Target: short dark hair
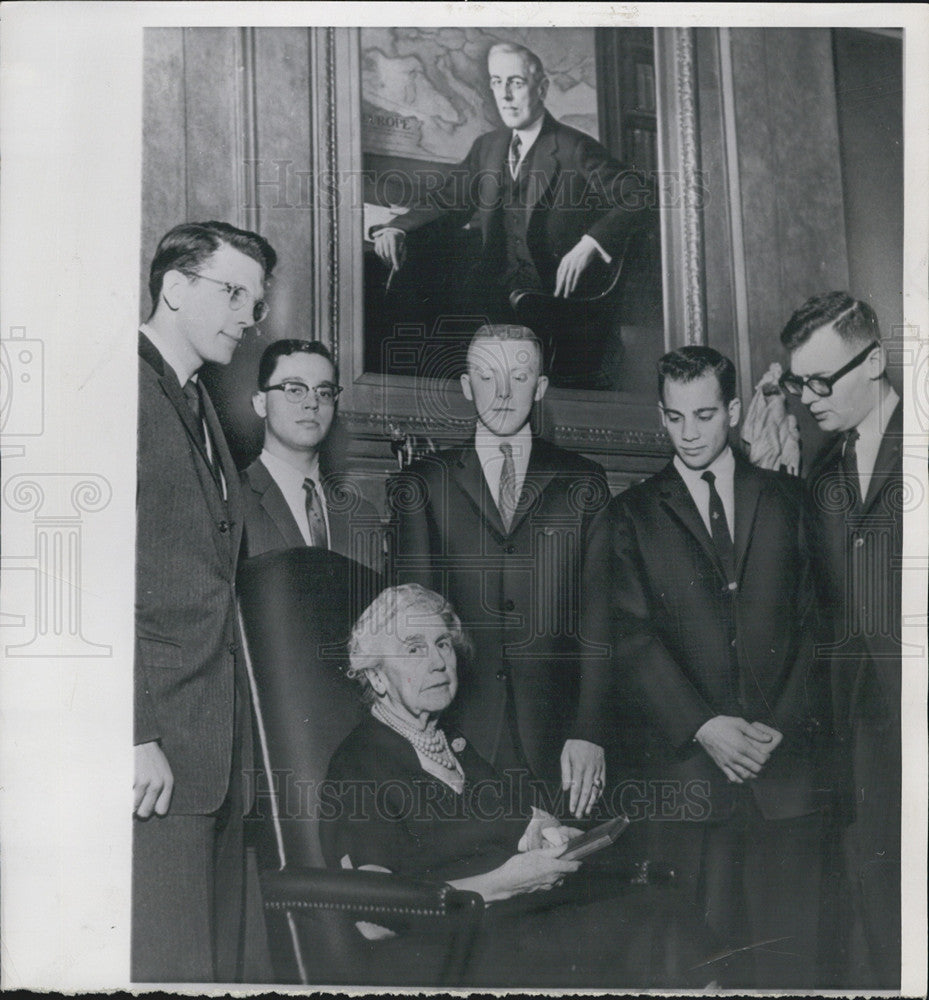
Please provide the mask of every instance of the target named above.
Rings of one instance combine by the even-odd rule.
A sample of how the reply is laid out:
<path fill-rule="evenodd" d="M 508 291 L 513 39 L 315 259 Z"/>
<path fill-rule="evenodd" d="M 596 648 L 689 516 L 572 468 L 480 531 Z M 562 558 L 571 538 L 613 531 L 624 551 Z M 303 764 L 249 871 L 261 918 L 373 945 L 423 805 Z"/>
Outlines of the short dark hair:
<path fill-rule="evenodd" d="M 258 375 L 258 385 L 261 390 L 265 390 L 270 383 L 279 359 L 297 353 L 313 354 L 321 356 L 332 365 L 336 383 L 338 379 L 337 368 L 331 352 L 327 346 L 319 341 L 310 341 L 298 339 L 281 339 L 270 344 L 264 351 L 259 362 Z"/>
<path fill-rule="evenodd" d="M 736 372 L 734 364 L 729 358 L 712 348 L 704 346 L 688 345 L 667 353 L 660 358 L 657 365 L 659 399 L 663 402 L 663 389 L 666 380 L 688 383 L 709 373 L 716 375 L 724 404 L 728 405 L 736 396 Z"/>
<path fill-rule="evenodd" d="M 195 270 L 225 243 L 262 265 L 265 280 L 269 279 L 277 260 L 277 254 L 269 243 L 258 234 L 237 228 L 225 222 L 210 221 L 201 223 L 183 223 L 176 226 L 163 236 L 159 243 L 150 266 L 149 289 L 152 301 L 152 316 L 157 309 L 161 293 L 164 275 L 171 270 Z"/>
<path fill-rule="evenodd" d="M 843 340 L 851 344 L 863 344 L 882 339 L 877 317 L 871 306 L 843 291 L 835 291 L 811 297 L 793 313 L 780 335 L 782 345 L 789 350 L 793 350 L 806 342 L 815 331 L 829 324 Z"/>

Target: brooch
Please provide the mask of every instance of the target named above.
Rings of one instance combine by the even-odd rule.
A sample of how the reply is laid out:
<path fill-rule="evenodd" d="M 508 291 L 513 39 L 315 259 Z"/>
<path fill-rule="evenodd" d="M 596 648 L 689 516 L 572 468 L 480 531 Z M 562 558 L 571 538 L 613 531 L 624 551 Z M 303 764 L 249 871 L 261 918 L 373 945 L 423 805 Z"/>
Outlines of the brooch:
<path fill-rule="evenodd" d="M 463 751 L 466 745 L 466 740 L 460 736 L 453 739 L 451 746 L 452 750 L 456 753 Z"/>

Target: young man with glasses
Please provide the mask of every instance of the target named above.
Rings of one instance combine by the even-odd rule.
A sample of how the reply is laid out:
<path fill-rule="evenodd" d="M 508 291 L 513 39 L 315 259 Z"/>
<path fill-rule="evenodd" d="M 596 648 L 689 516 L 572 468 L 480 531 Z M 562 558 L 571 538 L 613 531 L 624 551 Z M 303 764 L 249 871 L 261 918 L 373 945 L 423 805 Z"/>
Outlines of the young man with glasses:
<path fill-rule="evenodd" d="M 375 507 L 363 499 L 359 485 L 334 471 L 329 444 L 334 424 L 338 397 L 341 391 L 332 355 L 322 342 L 285 338 L 269 345 L 259 362 L 258 387 L 251 400 L 256 413 L 264 422 L 263 452 L 243 473 L 245 508 L 244 554 L 249 557 L 273 550 L 307 545 L 331 549 L 380 571 L 382 560 L 382 537 Z"/>
<path fill-rule="evenodd" d="M 197 372 L 205 362 L 227 365 L 247 329 L 268 315 L 263 292 L 277 259 L 274 250 L 262 237 L 221 222 L 179 224 L 161 239 L 150 268 L 151 315 L 140 331 L 136 527 L 135 773 L 133 838 L 132 979 L 137 982 L 233 982 L 247 976 L 241 947 L 247 911 L 261 917 L 260 903 L 247 876 L 242 826 L 251 798 L 244 776 L 252 767 L 250 701 L 236 622 L 234 583 L 241 536 L 242 510 L 238 476 L 214 408 Z"/>
<path fill-rule="evenodd" d="M 848 979 L 837 986 L 895 989 L 900 981 L 901 676 L 900 606 L 902 531 L 902 404 L 886 375 L 886 361 L 876 314 L 868 305 L 841 291 L 812 297 L 791 316 L 780 337 L 790 354 L 790 371 L 781 378 L 782 388 L 801 399 L 823 430 L 836 433 L 808 474 L 806 490 L 811 549 L 823 606 L 829 611 L 833 632 L 829 655 L 839 764 L 837 778 L 847 809 L 843 842 L 852 909 L 837 916 L 838 928 L 852 927 L 847 953 L 838 957 Z"/>

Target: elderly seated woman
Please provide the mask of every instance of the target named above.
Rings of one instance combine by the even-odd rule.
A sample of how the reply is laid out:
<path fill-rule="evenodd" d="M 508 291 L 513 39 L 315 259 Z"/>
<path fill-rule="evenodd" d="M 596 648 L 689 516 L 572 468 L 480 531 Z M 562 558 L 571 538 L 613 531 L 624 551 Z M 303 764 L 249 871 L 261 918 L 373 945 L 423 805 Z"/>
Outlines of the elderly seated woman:
<path fill-rule="evenodd" d="M 349 676 L 358 680 L 370 713 L 333 754 L 327 779 L 331 799 L 341 803 L 321 825 L 322 846 L 329 866 L 369 868 L 434 880 L 479 893 L 485 901 L 485 915 L 469 968 L 468 985 L 579 986 L 704 986 L 712 977 L 700 961 L 708 952 L 701 928 L 668 887 L 630 884 L 628 874 L 612 876 L 601 855 L 582 863 L 560 858 L 569 839 L 578 833 L 524 800 L 524 788 L 508 784 L 468 743 L 467 735 L 443 730 L 439 718 L 457 694 L 457 657 L 466 648 L 460 622 L 446 599 L 415 584 L 385 589 L 358 619 L 351 636 Z M 359 925 L 367 937 L 393 936 L 388 929 Z M 427 940 L 414 944 L 427 950 Z"/>

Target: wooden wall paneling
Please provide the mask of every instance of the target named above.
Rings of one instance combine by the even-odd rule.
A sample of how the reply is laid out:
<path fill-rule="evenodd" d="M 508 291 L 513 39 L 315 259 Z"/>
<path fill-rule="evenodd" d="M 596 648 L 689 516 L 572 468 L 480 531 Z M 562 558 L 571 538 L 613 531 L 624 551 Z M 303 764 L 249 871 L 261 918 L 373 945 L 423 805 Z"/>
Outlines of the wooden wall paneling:
<path fill-rule="evenodd" d="M 217 219 L 239 224 L 245 207 L 242 189 L 240 145 L 242 123 L 239 99 L 238 28 L 197 28 L 185 30 L 186 145 L 187 153 L 187 198 L 188 218 L 192 221 Z"/>
<path fill-rule="evenodd" d="M 148 28 L 144 36 L 142 196 L 140 300 L 140 321 L 144 321 L 150 313 L 151 302 L 147 287 L 148 268 L 158 242 L 166 231 L 186 217 L 186 102 L 184 33 L 182 28 Z"/>
<path fill-rule="evenodd" d="M 287 337 L 314 339 L 318 332 L 314 323 L 312 286 L 314 270 L 313 229 L 314 196 L 312 162 L 310 70 L 309 31 L 304 28 L 268 28 L 255 31 L 256 162 L 251 170 L 260 232 L 274 245 L 280 257 L 271 292 L 272 311 L 263 329 L 267 341 Z"/>
<path fill-rule="evenodd" d="M 266 345 L 283 337 L 315 338 L 312 292 L 313 272 L 311 158 L 309 64 L 309 34 L 306 28 L 269 28 L 265 29 L 240 29 L 237 48 L 241 54 L 238 105 L 242 186 L 241 222 L 243 226 L 254 227 L 274 246 L 279 258 L 269 290 L 270 315 L 260 328 L 260 335 L 250 333 L 228 367 L 217 374 L 224 415 L 239 463 L 245 463 L 260 451 L 262 427 L 251 406 L 251 393 L 256 386 L 259 359 Z"/>
<path fill-rule="evenodd" d="M 732 29 L 730 36 L 742 214 L 752 380 L 756 380 L 772 360 L 783 358 L 777 335 L 793 310 L 812 294 L 847 286 L 848 274 L 841 172 L 838 157 L 838 129 L 830 31 L 823 29 L 765 29 Z"/>
<path fill-rule="evenodd" d="M 833 29 L 837 99 L 851 294 L 867 300 L 876 311 L 885 337 L 903 322 L 903 123 L 902 38 L 855 29 Z"/>

